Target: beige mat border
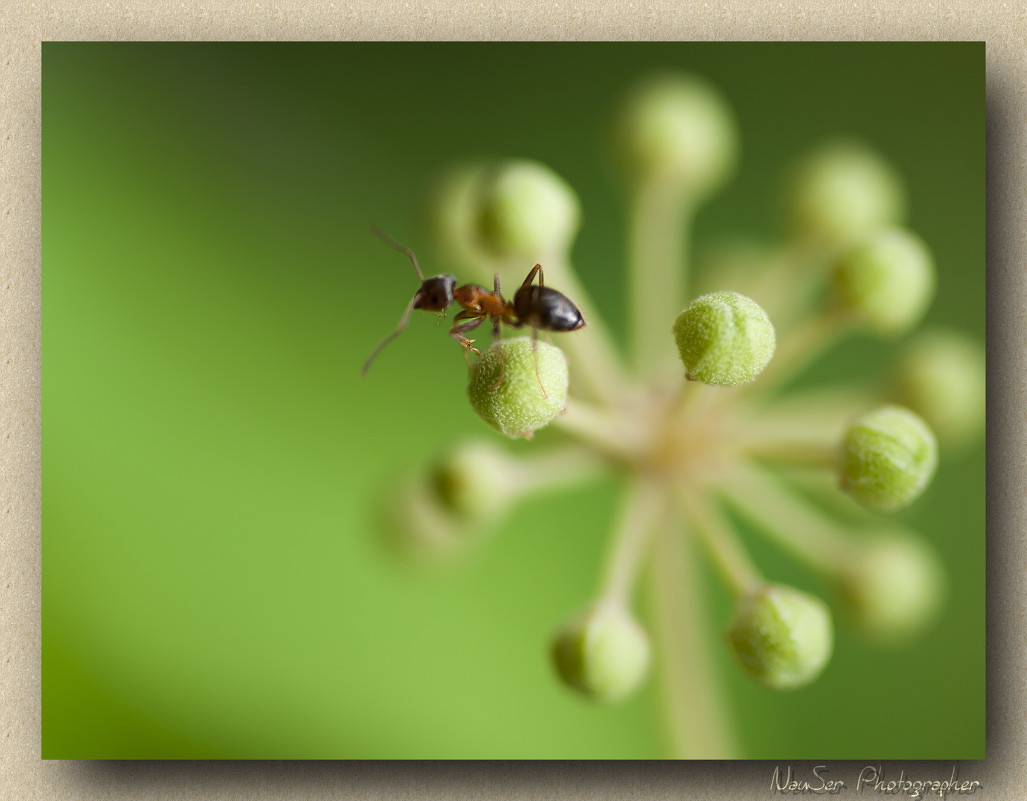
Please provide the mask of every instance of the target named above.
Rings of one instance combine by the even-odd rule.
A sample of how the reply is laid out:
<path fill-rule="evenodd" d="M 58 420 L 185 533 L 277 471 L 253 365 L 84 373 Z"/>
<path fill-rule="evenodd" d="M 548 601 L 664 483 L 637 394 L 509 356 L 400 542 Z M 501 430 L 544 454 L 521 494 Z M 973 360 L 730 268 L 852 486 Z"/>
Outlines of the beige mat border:
<path fill-rule="evenodd" d="M 514 40 L 986 40 L 988 77 L 989 533 L 988 759 L 959 764 L 960 777 L 983 782 L 978 795 L 988 799 L 1022 798 L 1027 790 L 1024 600 L 1025 547 L 1024 370 L 1025 197 L 1027 97 L 1027 3 L 962 0 L 930 2 L 820 2 L 737 0 L 730 2 L 534 2 L 299 2 L 99 2 L 7 0 L 0 14 L 3 48 L 0 52 L 0 283 L 0 799 L 186 799 L 624 798 L 653 799 L 770 797 L 770 763 L 280 763 L 44 762 L 39 759 L 40 693 L 39 668 L 40 354 L 40 42 L 46 40 L 375 40 L 379 39 Z M 947 778 L 953 763 L 935 763 L 939 779 Z"/>

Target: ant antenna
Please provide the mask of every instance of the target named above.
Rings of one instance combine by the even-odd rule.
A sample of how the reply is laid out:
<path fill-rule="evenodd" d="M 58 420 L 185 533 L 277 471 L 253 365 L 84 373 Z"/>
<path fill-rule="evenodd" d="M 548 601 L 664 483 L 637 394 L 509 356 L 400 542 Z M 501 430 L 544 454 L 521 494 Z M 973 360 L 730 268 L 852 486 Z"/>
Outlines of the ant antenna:
<path fill-rule="evenodd" d="M 362 375 L 366 375 L 372 363 L 381 350 L 401 333 L 407 326 L 413 309 L 421 296 L 421 291 L 416 292 L 407 305 L 399 322 L 395 330 L 377 345 L 365 362 L 362 367 Z"/>
<path fill-rule="evenodd" d="M 424 277 L 414 254 L 410 249 L 391 238 L 383 231 L 373 224 L 371 226 L 371 232 L 388 246 L 406 255 L 410 261 L 420 281 L 424 282 Z"/>

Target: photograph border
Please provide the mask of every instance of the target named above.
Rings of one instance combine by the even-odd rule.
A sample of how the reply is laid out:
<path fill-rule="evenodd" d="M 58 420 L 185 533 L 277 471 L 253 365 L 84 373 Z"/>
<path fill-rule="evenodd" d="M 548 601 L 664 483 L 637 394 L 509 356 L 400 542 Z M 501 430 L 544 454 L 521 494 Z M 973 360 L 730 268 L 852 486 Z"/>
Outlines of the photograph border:
<path fill-rule="evenodd" d="M 0 588 L 0 721 L 0 790 L 16 798 L 301 798 L 448 797 L 497 799 L 546 797 L 765 798 L 772 795 L 773 762 L 276 762 L 46 761 L 40 760 L 40 364 L 40 226 L 41 46 L 42 41 L 415 40 L 660 40 L 983 41 L 987 42 L 988 220 L 988 633 L 987 758 L 982 761 L 884 763 L 890 771 L 947 781 L 953 769 L 987 798 L 1019 798 L 1025 783 L 1024 643 L 1021 630 L 1009 630 L 1023 619 L 1025 546 L 1019 534 L 1024 517 L 1023 421 L 1020 412 L 1024 279 L 1024 125 L 1027 109 L 1022 52 L 1025 20 L 1016 4 L 996 8 L 960 0 L 929 11 L 911 1 L 891 5 L 742 2 L 705 3 L 692 10 L 679 4 L 581 3 L 542 10 L 541 6 L 428 2 L 416 4 L 235 2 L 214 7 L 199 2 L 16 3 L 5 13 L 0 148 L 4 217 L 0 293 L 2 317 L 0 486 L 4 493 Z M 809 774 L 821 763 L 851 788 L 863 762 L 790 762 L 795 772 Z"/>

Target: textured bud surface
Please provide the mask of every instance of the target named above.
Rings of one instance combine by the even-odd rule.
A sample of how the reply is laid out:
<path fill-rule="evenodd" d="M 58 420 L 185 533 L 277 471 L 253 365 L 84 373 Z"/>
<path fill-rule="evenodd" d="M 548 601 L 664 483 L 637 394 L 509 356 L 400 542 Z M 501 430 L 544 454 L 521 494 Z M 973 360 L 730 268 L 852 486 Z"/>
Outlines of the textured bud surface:
<path fill-rule="evenodd" d="M 833 647 L 833 627 L 828 609 L 821 600 L 791 587 L 768 584 L 741 601 L 727 634 L 728 640 L 743 670 L 755 681 L 778 690 L 794 689 L 812 682 L 828 663 Z"/>
<path fill-rule="evenodd" d="M 612 702 L 622 700 L 633 692 L 647 675 L 650 659 L 650 649 L 647 634 L 622 606 L 611 604 L 599 604 L 572 621 L 553 640 L 552 655 L 559 676 L 567 685 L 595 701 Z"/>
<path fill-rule="evenodd" d="M 704 196 L 725 180 L 735 163 L 737 147 L 736 125 L 729 106 L 715 89 L 699 78 L 687 75 L 664 75 L 650 80 L 635 89 L 620 117 L 617 135 L 622 160 L 632 177 L 680 182 L 693 196 Z"/>
<path fill-rule="evenodd" d="M 937 444 L 933 433 L 924 420 L 908 409 L 897 406 L 883 406 L 859 418 L 847 431 L 842 445 L 840 486 L 865 507 L 878 511 L 895 511 L 906 507 L 920 495 L 933 477 L 937 464 Z"/>
<path fill-rule="evenodd" d="M 833 278 L 837 305 L 881 334 L 894 335 L 906 331 L 919 321 L 933 298 L 935 286 L 935 268 L 930 252 L 920 238 L 907 231 L 895 228 L 879 231 L 847 251 L 837 262 Z"/>
<path fill-rule="evenodd" d="M 986 386 L 985 353 L 979 343 L 956 331 L 935 330 L 920 334 L 907 344 L 895 368 L 893 381 L 896 401 L 921 415 L 943 442 L 962 446 L 984 431 Z"/>
<path fill-rule="evenodd" d="M 538 261 L 551 254 L 562 254 L 568 250 L 580 224 L 579 201 L 570 186 L 551 169 L 540 163 L 529 161 L 507 162 L 482 174 L 478 189 L 478 232 L 482 245 L 494 255 L 503 258 L 519 258 Z"/>
<path fill-rule="evenodd" d="M 856 624 L 868 633 L 882 640 L 898 644 L 928 623 L 940 607 L 944 588 L 943 571 L 938 557 L 921 539 L 908 535 L 877 536 L 862 546 L 858 556 L 846 562 L 837 578 L 839 589 L 846 605 Z"/>
<path fill-rule="evenodd" d="M 826 242 L 841 244 L 851 241 L 883 226 L 900 222 L 905 212 L 905 192 L 896 170 L 868 147 L 850 141 L 838 141 L 825 145 L 804 160 L 792 178 L 789 205 L 794 227 L 804 235 Z"/>
<path fill-rule="evenodd" d="M 528 437 L 536 430 L 546 425 L 564 410 L 568 391 L 568 372 L 566 359 L 561 350 L 552 345 L 524 337 L 500 341 L 484 352 L 471 369 L 468 393 L 473 408 L 483 420 L 498 431 L 510 437 Z M 538 370 L 536 375 L 536 353 Z"/>
<path fill-rule="evenodd" d="M 700 381 L 707 384 L 730 386 L 752 381 L 763 371 L 773 354 L 776 345 L 774 329 L 765 311 L 751 299 L 737 292 L 714 292 L 697 298 L 675 320 L 673 331 L 688 379 Z"/>

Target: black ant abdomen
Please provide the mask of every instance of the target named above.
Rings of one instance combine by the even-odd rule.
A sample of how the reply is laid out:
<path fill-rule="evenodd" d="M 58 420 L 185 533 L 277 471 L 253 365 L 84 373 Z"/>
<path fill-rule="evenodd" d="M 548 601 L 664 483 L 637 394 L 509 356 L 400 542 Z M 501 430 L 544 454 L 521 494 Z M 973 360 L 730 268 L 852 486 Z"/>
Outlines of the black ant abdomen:
<path fill-rule="evenodd" d="M 527 326 L 537 330 L 557 332 L 567 332 L 582 328 L 586 324 L 583 316 L 575 304 L 564 294 L 543 284 L 542 267 L 536 264 L 514 296 L 513 305 L 517 326 Z M 539 276 L 539 285 L 535 286 L 532 282 L 537 272 Z"/>

